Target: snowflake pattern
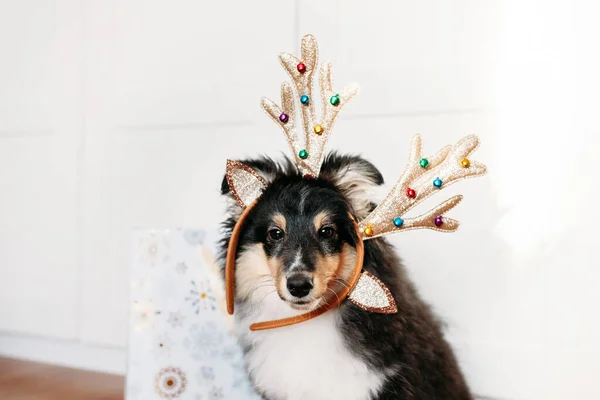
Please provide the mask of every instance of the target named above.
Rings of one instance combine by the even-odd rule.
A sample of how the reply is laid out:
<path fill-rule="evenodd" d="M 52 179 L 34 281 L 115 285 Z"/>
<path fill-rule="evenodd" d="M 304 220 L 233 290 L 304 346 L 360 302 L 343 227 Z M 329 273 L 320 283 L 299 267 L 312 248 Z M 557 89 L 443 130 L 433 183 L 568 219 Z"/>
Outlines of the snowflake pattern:
<path fill-rule="evenodd" d="M 188 229 L 184 231 L 184 237 L 187 242 L 192 245 L 199 245 L 203 243 L 204 241 L 205 236 L 205 232 L 202 230 L 198 230 Z"/>
<path fill-rule="evenodd" d="M 161 398 L 172 399 L 177 398 L 184 393 L 187 387 L 187 378 L 185 373 L 179 368 L 172 367 L 168 367 L 160 370 L 156 375 L 154 381 L 155 391 Z"/>
<path fill-rule="evenodd" d="M 217 329 L 217 326 L 212 320 L 199 327 L 196 325 L 190 329 L 190 337 L 185 340 L 184 344 L 190 351 L 193 358 L 200 360 L 217 357 L 220 353 L 223 336 L 221 330 Z"/>
<path fill-rule="evenodd" d="M 191 288 L 189 291 L 189 295 L 184 298 L 191 305 L 193 310 L 195 314 L 199 314 L 201 310 L 210 310 L 214 311 L 217 309 L 216 304 L 216 298 L 213 293 L 209 283 L 205 281 L 201 282 L 198 285 L 194 280 L 190 281 Z"/>
<path fill-rule="evenodd" d="M 212 367 L 204 366 L 201 369 L 201 373 L 203 378 L 207 380 L 213 380 L 215 379 L 215 375 L 214 371 Z"/>
<path fill-rule="evenodd" d="M 154 340 L 152 351 L 157 358 L 166 358 L 170 357 L 172 348 L 174 344 L 170 337 L 167 333 L 163 333 L 163 334 L 156 336 Z"/>
<path fill-rule="evenodd" d="M 210 387 L 214 382 L 216 378 L 216 374 L 213 368 L 204 364 L 200 369 L 195 376 L 196 380 L 200 386 L 205 387 Z"/>
<path fill-rule="evenodd" d="M 153 267 L 169 259 L 169 247 L 167 242 L 156 233 L 151 232 L 151 233 L 143 238 L 139 241 L 137 253 L 139 258 L 142 263 L 147 263 Z"/>
<path fill-rule="evenodd" d="M 134 330 L 139 331 L 145 329 L 153 328 L 155 325 L 155 317 L 161 314 L 161 311 L 155 310 L 153 303 L 151 299 L 147 301 L 133 301 L 133 310 Z"/>
<path fill-rule="evenodd" d="M 186 317 L 184 316 L 179 312 L 170 312 L 169 315 L 167 322 L 171 325 L 172 328 L 183 327 L 183 324 Z"/>
<path fill-rule="evenodd" d="M 186 271 L 187 271 L 188 267 L 185 262 L 180 262 L 176 264 L 175 269 L 179 274 L 184 275 L 185 275 Z"/>
<path fill-rule="evenodd" d="M 213 386 L 209 394 L 209 399 L 212 400 L 216 400 L 223 399 L 223 389 L 217 386 Z"/>

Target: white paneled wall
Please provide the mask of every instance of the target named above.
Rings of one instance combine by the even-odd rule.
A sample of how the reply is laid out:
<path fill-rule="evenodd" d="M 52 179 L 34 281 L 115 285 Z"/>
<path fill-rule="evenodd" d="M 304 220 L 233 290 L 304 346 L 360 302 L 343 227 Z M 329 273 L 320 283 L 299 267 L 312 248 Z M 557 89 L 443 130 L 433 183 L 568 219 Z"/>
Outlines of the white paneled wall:
<path fill-rule="evenodd" d="M 28 0 L 12 4 L 3 1 L 0 5 L 0 264 L 2 275 L 0 282 L 0 329 L 21 333 L 32 333 L 64 339 L 78 338 L 80 314 L 81 267 L 78 246 L 79 225 L 78 221 L 81 145 L 84 133 L 82 108 L 83 100 L 82 73 L 83 25 L 81 4 L 77 1 L 42 1 Z"/>
<path fill-rule="evenodd" d="M 218 191 L 225 159 L 288 151 L 283 136 L 258 107 L 261 95 L 278 98 L 279 85 L 286 77 L 275 56 L 282 51 L 297 52 L 302 34 L 316 34 L 323 58 L 333 62 L 336 85 L 358 80 L 363 89 L 358 99 L 342 112 L 329 147 L 363 154 L 379 166 L 390 185 L 404 166 L 411 134 L 421 132 L 428 152 L 470 133 L 480 134 L 483 144 L 477 155 L 491 167 L 489 176 L 447 189 L 467 196 L 454 215 L 464 223 L 458 233 L 411 232 L 394 240 L 423 295 L 448 322 L 449 334 L 474 389 L 480 394 L 514 400 L 599 399 L 597 386 L 600 326 L 592 306 L 600 304 L 600 263 L 596 260 L 595 205 L 600 202 L 600 191 L 594 184 L 599 145 L 600 59 L 597 49 L 599 7 L 592 2 L 550 1 L 326 1 L 320 0 L 224 2 L 137 0 L 25 0 L 0 3 L 0 329 L 0 353 L 115 371 L 124 371 L 130 233 L 132 227 L 217 226 L 223 207 Z"/>

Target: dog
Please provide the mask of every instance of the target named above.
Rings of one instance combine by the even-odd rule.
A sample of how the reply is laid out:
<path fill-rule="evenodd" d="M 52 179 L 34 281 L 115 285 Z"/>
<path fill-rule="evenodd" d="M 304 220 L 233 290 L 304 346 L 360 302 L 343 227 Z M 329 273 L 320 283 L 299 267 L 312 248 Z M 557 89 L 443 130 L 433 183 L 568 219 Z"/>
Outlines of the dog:
<path fill-rule="evenodd" d="M 376 206 L 368 193 L 384 183 L 382 175 L 374 165 L 360 156 L 332 153 L 325 156 L 319 178 L 305 179 L 291 160 L 285 158 L 279 161 L 264 157 L 239 161 L 254 169 L 268 185 L 242 228 L 237 250 L 235 328 L 243 349 L 249 375 L 257 392 L 267 400 L 472 400 L 472 396 L 452 350 L 444 337 L 441 325 L 429 306 L 421 299 L 393 247 L 384 237 L 365 241 L 363 269 L 378 277 L 389 289 L 397 304 L 398 312 L 394 314 L 381 314 L 365 311 L 349 301 L 344 301 L 336 308 L 318 317 L 299 324 L 265 331 L 250 331 L 251 323 L 299 315 L 323 305 L 344 286 L 353 268 L 356 245 L 359 240 L 353 222 L 365 218 Z M 229 200 L 220 247 L 220 265 L 224 269 L 229 240 L 243 209 L 233 200 L 228 182 L 224 178 L 220 192 Z"/>

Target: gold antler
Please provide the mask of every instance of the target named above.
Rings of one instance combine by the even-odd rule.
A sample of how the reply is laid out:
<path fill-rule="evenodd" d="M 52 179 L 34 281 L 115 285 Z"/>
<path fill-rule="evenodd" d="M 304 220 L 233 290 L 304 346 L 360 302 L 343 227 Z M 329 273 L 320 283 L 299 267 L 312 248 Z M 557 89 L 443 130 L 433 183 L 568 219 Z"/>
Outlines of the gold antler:
<path fill-rule="evenodd" d="M 267 97 L 261 100 L 262 107 L 272 119 L 282 127 L 295 158 L 296 164 L 303 174 L 314 177 L 318 177 L 325 154 L 325 146 L 339 112 L 343 106 L 354 98 L 359 90 L 359 85 L 355 83 L 350 84 L 345 87 L 341 94 L 334 92 L 332 83 L 330 63 L 325 62 L 321 65 L 319 82 L 323 109 L 322 121 L 318 123 L 315 114 L 315 108 L 313 99 L 312 80 L 318 61 L 318 47 L 316 39 L 311 35 L 305 35 L 302 40 L 301 51 L 301 59 L 287 53 L 280 54 L 279 58 L 281 63 L 289 75 L 294 84 L 296 93 L 290 84 L 286 82 L 282 83 L 281 90 L 282 109 Z M 303 127 L 305 135 L 304 147 L 298 143 L 295 125 L 295 96 L 299 96 Z"/>
<path fill-rule="evenodd" d="M 486 166 L 466 158 L 478 147 L 479 141 L 476 136 L 468 136 L 460 140 L 454 147 L 446 146 L 431 158 L 422 158 L 421 151 L 421 135 L 414 135 L 412 142 L 408 165 L 396 184 L 384 200 L 359 225 L 364 240 L 403 230 L 426 228 L 448 232 L 456 231 L 460 223 L 453 219 L 444 217 L 443 214 L 455 207 L 462 199 L 461 195 L 454 196 L 420 216 L 404 219 L 404 214 L 425 199 L 444 187 L 463 179 L 480 176 L 486 173 Z"/>

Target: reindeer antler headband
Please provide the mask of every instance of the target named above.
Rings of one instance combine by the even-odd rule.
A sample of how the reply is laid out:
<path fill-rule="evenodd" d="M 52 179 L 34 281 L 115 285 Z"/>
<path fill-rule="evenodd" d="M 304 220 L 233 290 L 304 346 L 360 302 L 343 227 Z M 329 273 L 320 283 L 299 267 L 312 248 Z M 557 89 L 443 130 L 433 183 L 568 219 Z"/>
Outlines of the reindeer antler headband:
<path fill-rule="evenodd" d="M 443 216 L 462 200 L 462 195 L 453 196 L 427 212 L 416 217 L 409 218 L 404 215 L 415 206 L 441 189 L 463 179 L 480 176 L 486 173 L 486 166 L 467 157 L 478 147 L 478 137 L 469 135 L 452 146 L 446 146 L 431 157 L 423 158 L 421 151 L 421 136 L 415 135 L 412 140 L 408 164 L 394 187 L 382 202 L 364 220 L 354 223 L 359 239 L 357 243 L 355 266 L 348 286 L 343 288 L 330 302 L 314 310 L 295 317 L 253 324 L 249 329 L 256 330 L 268 329 L 299 323 L 316 317 L 334 308 L 347 297 L 353 303 L 364 310 L 381 313 L 396 313 L 397 308 L 394 298 L 384 284 L 367 271 L 362 271 L 364 252 L 363 241 L 392 233 L 413 229 L 425 228 L 445 232 L 453 232 L 459 227 L 459 221 Z M 317 123 L 312 95 L 312 82 L 318 59 L 318 48 L 316 40 L 311 34 L 302 38 L 301 59 L 285 52 L 278 57 L 294 84 L 294 88 L 287 81 L 281 85 L 282 107 L 263 97 L 262 107 L 273 120 L 282 127 L 299 169 L 308 178 L 317 178 L 325 155 L 325 146 L 339 112 L 359 91 L 359 84 L 348 84 L 340 94 L 333 90 L 330 65 L 327 61 L 321 65 L 319 82 L 323 108 L 323 118 Z M 231 315 L 234 311 L 236 250 L 241 229 L 249 213 L 258 201 L 267 184 L 251 167 L 228 159 L 226 171 L 227 180 L 232 194 L 244 211 L 238 220 L 230 238 L 226 263 L 226 294 L 228 311 Z M 304 148 L 299 144 L 296 133 L 295 98 L 300 100 L 301 120 L 305 135 Z"/>

